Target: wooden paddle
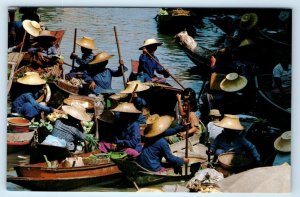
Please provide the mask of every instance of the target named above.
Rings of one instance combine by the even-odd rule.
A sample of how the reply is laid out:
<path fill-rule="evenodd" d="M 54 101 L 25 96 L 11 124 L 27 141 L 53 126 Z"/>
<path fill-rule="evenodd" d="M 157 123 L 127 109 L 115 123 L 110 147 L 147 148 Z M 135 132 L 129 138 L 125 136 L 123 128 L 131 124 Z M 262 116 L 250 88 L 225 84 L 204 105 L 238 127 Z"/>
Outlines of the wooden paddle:
<path fill-rule="evenodd" d="M 175 80 L 184 90 L 185 88 L 172 74 L 166 69 L 165 68 L 165 67 L 156 60 L 147 50 L 143 50 L 149 55 L 149 57 L 152 59 L 160 66 Z"/>
<path fill-rule="evenodd" d="M 76 42 L 77 32 L 77 28 L 75 28 L 74 36 L 73 45 L 73 53 L 75 53 L 76 49 Z M 73 59 L 72 62 L 72 71 L 74 69 L 75 59 Z"/>
<path fill-rule="evenodd" d="M 122 59 L 121 54 L 119 42 L 117 32 L 116 26 L 114 26 L 114 30 L 116 42 L 117 46 L 119 59 L 119 63 L 121 68 L 123 78 L 124 88 L 126 88 L 126 83 L 124 71 L 123 65 L 124 67 L 124 63 Z"/>
<path fill-rule="evenodd" d="M 185 142 L 186 147 L 185 154 L 185 158 L 188 158 L 188 141 L 189 143 L 188 138 L 188 132 L 190 128 L 190 119 L 189 121 L 190 115 L 189 116 L 190 112 L 190 104 L 188 99 L 186 102 L 186 106 L 187 124 L 188 122 L 186 129 L 186 144 Z M 188 163 L 186 163 L 185 166 L 185 174 L 187 177 L 188 173 Z"/>

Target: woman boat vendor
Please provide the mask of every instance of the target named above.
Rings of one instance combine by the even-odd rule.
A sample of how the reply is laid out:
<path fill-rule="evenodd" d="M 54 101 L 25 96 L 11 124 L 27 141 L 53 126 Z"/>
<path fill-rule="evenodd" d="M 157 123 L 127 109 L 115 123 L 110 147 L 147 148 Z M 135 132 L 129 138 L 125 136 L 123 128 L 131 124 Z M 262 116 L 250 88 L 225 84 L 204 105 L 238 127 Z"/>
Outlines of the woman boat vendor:
<path fill-rule="evenodd" d="M 214 154 L 214 162 L 220 154 L 228 152 L 242 153 L 246 153 L 251 154 L 251 155 L 257 163 L 260 163 L 260 155 L 257 150 L 255 146 L 249 141 L 246 138 L 242 133 L 244 127 L 240 124 L 239 117 L 235 115 L 225 114 L 223 119 L 219 122 L 214 123 L 216 126 L 224 128 L 224 129 L 221 134 L 219 134 L 211 145 L 210 154 Z"/>
<path fill-rule="evenodd" d="M 156 77 L 155 72 L 155 70 L 158 74 L 162 74 L 165 78 L 169 77 L 168 71 L 162 68 L 157 62 L 159 62 L 158 58 L 154 55 L 155 51 L 157 50 L 157 46 L 163 45 L 155 39 L 152 38 L 150 39 L 145 40 L 143 46 L 138 49 L 143 51 L 144 52 L 140 55 L 139 60 L 138 74 L 138 78 L 141 82 L 145 82 L 149 81 L 153 82 L 164 83 L 167 81 L 163 78 Z"/>
<path fill-rule="evenodd" d="M 169 166 L 173 167 L 175 172 L 181 172 L 181 167 L 184 163 L 188 163 L 190 161 L 186 158 L 181 158 L 176 156 L 172 154 L 168 143 L 164 137 L 168 135 L 172 135 L 181 130 L 177 129 L 169 128 L 174 118 L 168 115 L 160 116 L 156 114 L 151 116 L 147 120 L 147 126 L 144 132 L 145 134 L 145 143 L 143 147 L 142 151 L 138 159 L 138 163 L 145 168 L 152 171 L 158 172 L 162 172 L 167 170 L 167 168 L 163 167 L 161 161 L 164 156 Z"/>
<path fill-rule="evenodd" d="M 26 72 L 24 76 L 22 77 L 17 79 L 18 85 L 20 85 L 18 89 L 21 91 L 16 97 L 14 94 L 15 98 L 14 100 L 13 98 L 12 107 L 12 112 L 14 113 L 18 113 L 22 115 L 26 118 L 30 120 L 34 118 L 38 118 L 41 114 L 41 112 L 50 113 L 54 112 L 54 111 L 58 112 L 61 111 L 37 102 L 37 99 L 41 97 L 44 93 L 44 92 L 43 88 L 46 83 L 46 81 L 45 80 L 40 78 L 39 74 L 36 72 Z"/>
<path fill-rule="evenodd" d="M 139 115 L 142 112 L 136 109 L 133 103 L 124 102 L 120 104 L 112 110 L 115 116 L 114 129 L 113 128 L 114 136 L 110 141 L 103 141 L 99 143 L 99 148 L 101 152 L 116 151 L 122 151 L 133 157 L 137 157 L 140 153 L 142 149 L 141 142 L 141 137 L 139 125 L 137 121 Z"/>
<path fill-rule="evenodd" d="M 84 108 L 80 106 L 68 106 L 64 105 L 63 107 L 62 105 L 62 109 L 68 116 L 68 118 L 59 118 L 55 121 L 53 130 L 52 130 L 51 134 L 47 136 L 45 140 L 42 143 L 42 144 L 58 146 L 65 147 L 69 150 L 71 151 L 75 151 L 76 150 L 76 146 L 78 141 L 85 141 L 86 138 L 84 132 L 81 122 L 82 121 L 91 121 L 92 117 L 86 113 Z"/>

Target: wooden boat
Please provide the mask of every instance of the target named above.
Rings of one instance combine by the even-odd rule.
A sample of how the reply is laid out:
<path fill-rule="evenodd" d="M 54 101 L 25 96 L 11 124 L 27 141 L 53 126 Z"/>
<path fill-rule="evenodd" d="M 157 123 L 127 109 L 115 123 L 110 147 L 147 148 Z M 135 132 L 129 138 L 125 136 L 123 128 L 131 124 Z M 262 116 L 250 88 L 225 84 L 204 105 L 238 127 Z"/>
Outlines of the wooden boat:
<path fill-rule="evenodd" d="M 120 175 L 121 172 L 118 168 L 113 162 L 110 161 L 102 164 L 92 165 L 86 165 L 75 167 L 63 167 L 62 163 L 55 167 L 51 168 L 48 167 L 47 162 L 32 164 L 19 165 L 14 168 L 17 174 L 17 177 L 7 176 L 7 182 L 11 182 L 15 184 L 19 185 L 25 188 L 36 191 L 62 191 L 71 190 L 80 187 L 94 184 L 101 185 L 109 185 L 115 183 L 120 180 L 121 176 Z"/>
<path fill-rule="evenodd" d="M 7 133 L 7 152 L 8 154 L 20 151 L 29 148 L 29 146 L 31 142 L 34 135 L 35 131 L 31 131 L 32 132 L 9 133 Z"/>
<path fill-rule="evenodd" d="M 123 159 L 119 160 L 114 160 L 114 161 L 127 179 L 135 184 L 139 186 L 144 186 L 156 184 L 169 181 L 177 181 L 190 179 L 193 175 L 199 168 L 200 167 L 200 163 L 195 163 L 192 165 L 188 167 L 188 175 L 184 175 L 176 174 L 174 173 L 173 169 L 168 170 L 163 173 L 154 172 L 146 169 L 139 165 L 136 161 L 127 159 Z M 182 171 L 184 174 L 184 169 Z"/>
<path fill-rule="evenodd" d="M 261 113 L 269 118 L 274 121 L 275 125 L 280 124 L 279 127 L 283 126 L 284 128 L 289 129 L 291 128 L 291 99 L 285 99 L 277 100 L 273 97 L 272 96 L 271 92 L 272 88 L 272 75 L 270 74 L 262 74 L 264 75 L 259 75 L 255 76 L 255 85 L 257 89 L 259 105 L 262 106 L 264 110 Z"/>
<path fill-rule="evenodd" d="M 190 36 L 188 35 L 187 31 L 182 31 L 174 36 L 175 40 L 184 51 L 191 60 L 194 63 L 206 72 L 208 72 L 211 61 L 211 56 L 213 56 L 216 52 L 213 51 L 198 45 L 196 41 Z"/>
<path fill-rule="evenodd" d="M 179 9 L 163 10 L 161 9 L 160 13 L 156 15 L 155 19 L 157 22 L 157 26 L 160 31 L 167 33 L 176 33 L 185 29 L 192 32 L 193 34 L 195 31 L 194 26 L 196 23 L 195 17 L 190 14 L 190 11 L 183 9 Z"/>
<path fill-rule="evenodd" d="M 287 32 L 283 30 L 276 30 L 276 31 L 268 29 L 260 29 L 258 30 L 260 37 L 270 42 L 271 43 L 278 45 L 282 47 L 282 46 L 287 47 L 291 47 L 291 35 L 287 35 Z"/>

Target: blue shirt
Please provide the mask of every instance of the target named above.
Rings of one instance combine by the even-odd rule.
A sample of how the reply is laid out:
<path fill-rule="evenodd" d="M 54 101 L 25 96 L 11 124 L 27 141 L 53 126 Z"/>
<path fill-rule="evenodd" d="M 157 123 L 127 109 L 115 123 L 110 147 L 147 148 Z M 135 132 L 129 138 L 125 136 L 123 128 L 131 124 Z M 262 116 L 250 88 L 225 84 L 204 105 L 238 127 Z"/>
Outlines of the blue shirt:
<path fill-rule="evenodd" d="M 12 112 L 15 112 L 26 116 L 30 118 L 31 118 L 37 114 L 35 113 L 39 113 L 42 111 L 49 113 L 53 112 L 53 108 L 43 105 L 40 104 L 34 99 L 38 98 L 38 94 L 28 93 L 23 93 L 14 100 L 12 104 Z M 30 114 L 23 114 L 27 112 Z M 32 113 L 29 112 L 32 111 Z M 24 109 L 25 108 L 27 109 Z"/>
<path fill-rule="evenodd" d="M 123 75 L 122 72 L 120 65 L 118 69 L 119 70 L 113 70 L 109 68 L 105 68 L 102 72 L 98 72 L 97 74 L 93 75 L 93 73 L 91 73 L 85 72 L 83 78 L 87 83 L 91 83 L 89 82 L 94 81 L 96 85 L 95 89 L 92 92 L 97 95 L 101 93 L 106 93 L 105 89 L 106 90 L 110 90 L 113 88 L 111 87 L 112 81 L 112 77 L 119 77 Z M 127 67 L 124 66 L 124 72 L 128 70 Z"/>
<path fill-rule="evenodd" d="M 250 152 L 255 160 L 258 161 L 260 161 L 260 155 L 257 151 L 256 147 L 242 135 L 234 134 L 236 135 L 229 135 L 225 132 L 230 132 L 228 131 L 224 131 L 220 134 L 219 134 L 211 145 L 211 151 L 214 152 L 216 151 L 216 155 L 218 155 L 218 152 L 221 154 L 221 153 L 228 152 L 233 152 L 240 153 L 246 151 Z M 219 150 L 223 150 L 222 151 L 218 151 Z"/>
<path fill-rule="evenodd" d="M 132 123 L 128 123 L 127 125 L 119 124 L 116 129 L 116 133 L 115 142 L 119 148 L 132 148 L 136 150 L 137 152 L 141 152 L 142 149 L 141 142 L 140 128 L 138 123 L 139 122 L 135 121 Z"/>
<path fill-rule="evenodd" d="M 144 167 L 149 170 L 154 171 L 156 172 L 161 170 L 161 161 L 164 156 L 166 160 L 173 168 L 182 166 L 184 164 L 184 160 L 181 158 L 173 155 L 169 146 L 168 142 L 162 137 L 157 137 L 159 138 L 154 137 L 154 138 L 147 139 L 142 150 L 141 154 L 139 155 L 138 162 Z"/>
<path fill-rule="evenodd" d="M 159 74 L 164 74 L 164 77 L 168 77 L 167 73 L 164 71 L 163 67 L 162 67 L 156 63 L 153 59 L 151 59 L 145 54 L 141 54 L 139 58 L 139 66 L 138 71 L 139 73 L 143 73 L 144 79 L 145 82 L 150 81 L 151 81 L 152 78 L 156 77 L 155 75 L 155 71 Z M 157 57 L 153 55 L 154 59 L 158 62 L 159 61 Z"/>

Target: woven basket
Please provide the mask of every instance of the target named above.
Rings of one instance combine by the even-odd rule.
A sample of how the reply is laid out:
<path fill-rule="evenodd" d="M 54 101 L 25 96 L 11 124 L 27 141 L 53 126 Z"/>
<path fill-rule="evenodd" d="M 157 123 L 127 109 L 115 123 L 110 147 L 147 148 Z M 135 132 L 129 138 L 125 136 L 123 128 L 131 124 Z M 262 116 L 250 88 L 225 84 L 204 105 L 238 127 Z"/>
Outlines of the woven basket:
<path fill-rule="evenodd" d="M 74 85 L 70 84 L 63 80 L 58 80 L 57 83 L 58 87 L 70 93 L 77 94 L 79 93 L 79 87 Z"/>
<path fill-rule="evenodd" d="M 86 165 L 96 165 L 107 164 L 111 162 L 110 158 L 96 158 L 98 159 L 93 158 L 85 157 L 87 158 L 83 158 L 83 163 Z"/>
<path fill-rule="evenodd" d="M 224 169 L 230 169 L 235 168 L 240 169 L 238 168 L 243 168 L 250 165 L 253 161 L 253 159 L 252 158 L 242 154 L 231 152 L 226 152 L 228 153 L 224 153 L 218 156 L 218 160 L 221 165 Z"/>

